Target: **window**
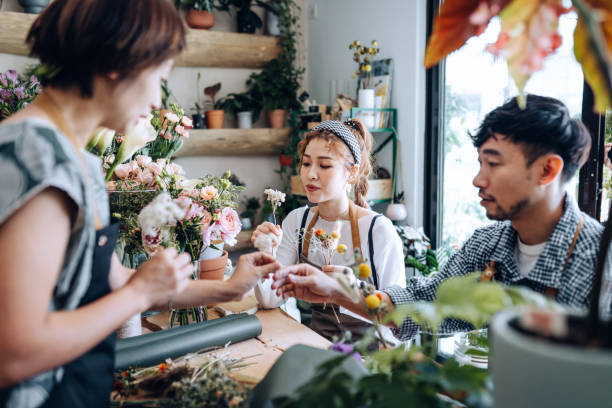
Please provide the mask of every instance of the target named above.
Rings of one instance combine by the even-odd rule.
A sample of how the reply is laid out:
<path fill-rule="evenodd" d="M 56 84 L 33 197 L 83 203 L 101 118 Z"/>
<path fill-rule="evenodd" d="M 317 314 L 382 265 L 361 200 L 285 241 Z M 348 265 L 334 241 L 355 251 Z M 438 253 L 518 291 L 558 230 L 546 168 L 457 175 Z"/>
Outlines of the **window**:
<path fill-rule="evenodd" d="M 448 56 L 442 67 L 440 91 L 444 96 L 440 111 L 441 142 L 437 191 L 438 197 L 430 202 L 440 202 L 437 209 L 441 213 L 436 242 L 446 245 L 461 245 L 475 229 L 492 222 L 485 217 L 484 209 L 479 204 L 478 191 L 471 183 L 478 170 L 477 153 L 467 133 L 474 131 L 487 113 L 518 93 L 508 72 L 505 61 L 496 58 L 485 50 L 486 45 L 495 42 L 500 31 L 500 20 L 495 18 L 481 36 L 470 39 L 464 47 Z M 526 87 L 525 92 L 554 97 L 564 102 L 574 117 L 580 118 L 582 110 L 583 78 L 581 69 L 573 55 L 573 33 L 577 20 L 574 12 L 561 17 L 560 28 L 564 44 L 546 60 L 543 70 L 533 75 Z M 578 196 L 578 176 L 568 184 L 568 192 Z"/>

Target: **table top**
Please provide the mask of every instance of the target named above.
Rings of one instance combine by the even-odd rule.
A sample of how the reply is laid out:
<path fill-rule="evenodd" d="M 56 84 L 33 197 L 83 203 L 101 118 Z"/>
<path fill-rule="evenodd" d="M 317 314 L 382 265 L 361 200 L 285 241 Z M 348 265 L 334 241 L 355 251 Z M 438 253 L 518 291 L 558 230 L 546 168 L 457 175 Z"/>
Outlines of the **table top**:
<path fill-rule="evenodd" d="M 299 323 L 287 315 L 280 308 L 266 310 L 260 309 L 255 314 L 262 323 L 262 333 L 254 338 L 234 344 L 229 345 L 230 358 L 238 358 L 253 356 L 246 361 L 252 364 L 242 369 L 232 376 L 241 381 L 254 384 L 262 380 L 272 366 L 285 350 L 294 345 L 301 344 L 326 349 L 331 345 L 329 341 L 306 326 Z M 164 312 L 156 315 L 143 318 L 143 334 L 151 331 L 145 327 L 153 327 L 151 323 L 162 329 L 169 328 L 168 312 Z M 219 312 L 209 308 L 209 320 L 220 317 Z"/>

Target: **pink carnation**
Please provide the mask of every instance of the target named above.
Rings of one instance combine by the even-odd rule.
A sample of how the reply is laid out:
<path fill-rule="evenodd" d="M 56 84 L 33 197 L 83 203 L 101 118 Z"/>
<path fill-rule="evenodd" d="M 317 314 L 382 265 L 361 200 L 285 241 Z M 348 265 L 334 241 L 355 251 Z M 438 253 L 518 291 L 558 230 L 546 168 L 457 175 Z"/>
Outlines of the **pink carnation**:
<path fill-rule="evenodd" d="M 142 167 L 145 167 L 152 162 L 152 161 L 151 157 L 142 155 L 138 155 L 135 159 L 138 165 Z"/>
<path fill-rule="evenodd" d="M 187 138 L 189 137 L 189 133 L 183 126 L 179 125 L 175 127 L 175 130 L 176 132 L 183 137 Z"/>
<path fill-rule="evenodd" d="M 180 175 L 184 175 L 185 173 L 184 169 L 179 165 L 175 163 L 172 163 L 168 166 L 170 166 L 172 170 L 172 174 Z"/>
<path fill-rule="evenodd" d="M 140 177 L 139 181 L 143 184 L 145 185 L 149 185 L 153 183 L 155 178 L 154 174 L 148 169 L 144 169 L 146 170 L 141 171 L 139 175 Z"/>
<path fill-rule="evenodd" d="M 162 171 L 162 166 L 161 166 L 157 163 L 150 163 L 145 167 L 155 175 L 159 175 Z"/>
<path fill-rule="evenodd" d="M 201 189 L 200 196 L 201 198 L 208 201 L 215 199 L 218 195 L 218 190 L 213 186 L 207 186 Z"/>
<path fill-rule="evenodd" d="M 181 120 L 181 124 L 186 128 L 189 129 L 193 127 L 193 124 L 192 119 L 189 118 L 185 116 L 183 116 Z"/>
<path fill-rule="evenodd" d="M 211 242 L 217 240 L 221 232 L 219 223 L 215 223 L 211 224 L 202 224 L 202 231 L 203 245 L 206 247 L 210 246 Z"/>
<path fill-rule="evenodd" d="M 165 117 L 169 122 L 174 123 L 178 122 L 179 121 L 179 117 L 176 114 L 172 112 L 169 112 L 165 114 Z"/>
<path fill-rule="evenodd" d="M 233 208 L 227 207 L 222 210 L 219 222 L 221 229 L 222 233 L 227 236 L 233 238 L 240 232 L 242 226 L 238 214 Z"/>
<path fill-rule="evenodd" d="M 120 164 L 118 165 L 117 165 L 114 171 L 115 176 L 119 178 L 120 179 L 124 179 L 128 177 L 130 173 L 130 166 L 127 164 Z"/>

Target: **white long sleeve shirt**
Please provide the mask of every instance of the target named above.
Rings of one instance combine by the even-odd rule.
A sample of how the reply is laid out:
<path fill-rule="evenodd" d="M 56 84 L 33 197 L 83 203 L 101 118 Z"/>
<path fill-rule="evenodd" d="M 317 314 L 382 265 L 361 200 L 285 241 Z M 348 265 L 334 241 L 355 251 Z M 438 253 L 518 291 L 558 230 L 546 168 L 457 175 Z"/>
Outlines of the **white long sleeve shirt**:
<path fill-rule="evenodd" d="M 405 288 L 406 283 L 402 244 L 390 220 L 381 215 L 375 222 L 372 235 L 374 257 L 373 261 L 377 274 L 379 289 L 397 285 Z M 298 263 L 298 234 L 301 228 L 302 219 L 307 207 L 301 207 L 291 212 L 282 223 L 283 238 L 276 252 L 276 258 L 283 266 L 292 265 Z M 280 307 L 296 320 L 301 321 L 295 298 L 289 298 L 286 302 L 271 289 L 272 279 L 269 278 L 255 286 L 255 292 L 258 302 L 265 308 L 271 308 Z M 340 222 L 340 235 L 339 243 L 348 246 L 345 256 L 334 252 L 331 262 L 332 265 L 349 265 L 355 262 L 349 254 L 354 254 L 352 242 L 351 227 L 349 219 Z M 368 261 L 372 258 L 369 252 L 368 236 L 371 223 L 376 213 L 372 213 L 358 219 L 361 248 L 364 260 Z M 331 233 L 336 226 L 336 222 L 323 220 L 320 216 L 315 224 L 314 229 L 322 229 L 327 233 Z M 324 255 L 318 251 L 311 245 L 309 249 L 308 259 L 315 264 L 324 265 Z M 340 312 L 360 319 L 369 322 L 368 320 L 341 307 Z M 312 210 L 308 215 L 305 226 L 307 228 L 313 216 Z"/>

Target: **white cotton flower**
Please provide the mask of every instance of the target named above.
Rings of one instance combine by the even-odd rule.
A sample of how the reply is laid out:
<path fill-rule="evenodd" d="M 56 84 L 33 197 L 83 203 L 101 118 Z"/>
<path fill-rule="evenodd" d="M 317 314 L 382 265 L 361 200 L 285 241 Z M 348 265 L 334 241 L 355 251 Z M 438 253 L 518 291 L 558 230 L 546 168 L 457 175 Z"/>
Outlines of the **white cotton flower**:
<path fill-rule="evenodd" d="M 146 235 L 154 235 L 165 226 L 173 225 L 178 221 L 184 218 L 187 209 L 182 205 L 180 201 L 175 201 L 166 193 L 162 193 L 146 206 L 141 211 L 138 216 L 138 224 L 142 230 L 142 233 Z"/>
<path fill-rule="evenodd" d="M 255 240 L 254 245 L 256 249 L 263 252 L 272 253 L 273 248 L 278 244 L 278 237 L 272 233 L 267 234 L 260 234 Z"/>
<path fill-rule="evenodd" d="M 264 192 L 267 196 L 267 199 L 272 202 L 274 206 L 279 207 L 285 200 L 286 194 L 277 190 L 271 189 L 265 189 Z"/>

